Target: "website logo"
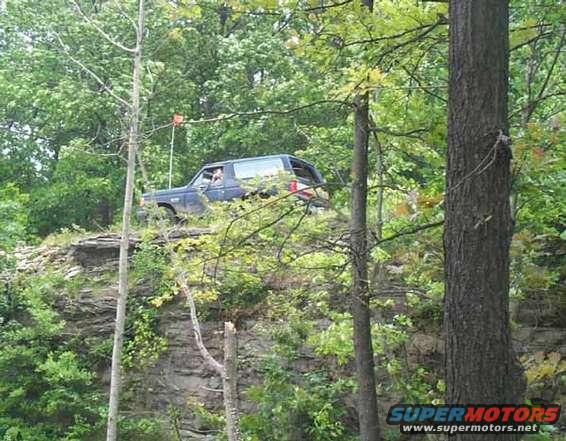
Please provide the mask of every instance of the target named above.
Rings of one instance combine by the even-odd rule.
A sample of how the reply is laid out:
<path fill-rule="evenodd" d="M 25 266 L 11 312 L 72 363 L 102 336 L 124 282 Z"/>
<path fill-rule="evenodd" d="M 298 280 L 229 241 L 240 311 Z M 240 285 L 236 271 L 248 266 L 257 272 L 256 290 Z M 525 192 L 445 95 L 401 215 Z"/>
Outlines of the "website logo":
<path fill-rule="evenodd" d="M 552 424 L 559 420 L 561 408 L 558 404 L 538 405 L 523 405 L 495 404 L 481 405 L 477 404 L 463 405 L 441 405 L 437 406 L 428 404 L 398 404 L 390 407 L 387 418 L 387 423 L 391 425 L 399 425 L 402 433 L 440 433 L 447 434 L 484 432 L 485 433 L 535 433 L 539 431 L 541 425 Z"/>

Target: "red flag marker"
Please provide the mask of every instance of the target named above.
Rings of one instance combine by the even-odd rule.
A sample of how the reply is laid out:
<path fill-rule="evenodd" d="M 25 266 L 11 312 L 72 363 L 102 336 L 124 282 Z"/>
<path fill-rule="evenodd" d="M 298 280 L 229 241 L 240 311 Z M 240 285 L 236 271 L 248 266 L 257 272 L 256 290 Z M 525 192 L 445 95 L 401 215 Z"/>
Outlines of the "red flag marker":
<path fill-rule="evenodd" d="M 175 113 L 172 118 L 173 126 L 178 126 L 183 123 L 184 119 L 182 115 Z"/>

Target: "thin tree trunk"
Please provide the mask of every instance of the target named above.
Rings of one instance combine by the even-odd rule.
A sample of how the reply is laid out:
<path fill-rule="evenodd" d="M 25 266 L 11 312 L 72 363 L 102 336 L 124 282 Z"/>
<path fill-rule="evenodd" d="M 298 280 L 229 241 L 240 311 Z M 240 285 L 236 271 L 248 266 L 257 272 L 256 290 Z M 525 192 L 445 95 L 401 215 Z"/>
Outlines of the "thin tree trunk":
<path fill-rule="evenodd" d="M 240 441 L 239 420 L 239 405 L 237 384 L 238 382 L 237 345 L 237 335 L 234 325 L 230 322 L 225 322 L 224 339 L 224 370 L 223 385 L 225 412 L 228 441 Z"/>
<path fill-rule="evenodd" d="M 384 182 L 383 150 L 382 145 L 376 132 L 374 130 L 373 135 L 376 154 L 377 197 L 376 200 L 376 212 L 375 237 L 377 241 L 382 239 L 383 228 Z M 370 277 L 371 282 L 369 286 L 370 292 L 377 297 L 381 296 L 387 282 L 386 272 L 382 261 L 378 261 L 374 263 L 373 270 Z M 385 337 L 381 335 L 380 343 L 384 350 L 385 354 L 389 354 L 389 348 Z M 378 310 L 375 313 L 375 319 L 380 323 L 383 319 L 382 312 Z M 374 121 L 370 117 L 370 122 L 373 128 L 377 127 Z"/>
<path fill-rule="evenodd" d="M 128 268 L 129 238 L 135 171 L 135 161 L 139 138 L 139 118 L 142 49 L 144 29 L 144 0 L 139 0 L 138 11 L 138 24 L 134 57 L 132 81 L 132 95 L 131 99 L 127 170 L 124 201 L 119 261 L 119 287 L 112 358 L 111 378 L 106 441 L 115 441 L 117 437 L 117 425 L 121 379 L 121 363 L 128 291 Z"/>
<path fill-rule="evenodd" d="M 519 403 L 523 389 L 522 373 L 513 352 L 509 327 L 509 248 L 512 229 L 509 204 L 511 151 L 508 137 L 507 95 L 508 83 L 508 0 L 480 0 L 472 1 L 450 0 L 450 73 L 444 240 L 445 256 L 445 306 L 444 327 L 446 346 L 446 402 L 455 404 L 478 403 Z M 500 435 L 481 433 L 454 436 L 454 440 L 497 440 Z M 506 440 L 518 439 L 512 435 L 506 435 Z"/>
<path fill-rule="evenodd" d="M 384 192 L 384 177 L 383 154 L 383 150 L 382 145 L 376 133 L 374 133 L 376 156 L 376 172 L 378 189 L 377 187 L 376 218 L 376 236 L 377 240 L 382 240 L 383 222 L 383 214 Z"/>
<path fill-rule="evenodd" d="M 352 256 L 352 275 L 351 310 L 353 321 L 353 334 L 356 370 L 358 389 L 357 403 L 360 437 L 360 441 L 378 441 L 380 437 L 374 366 L 374 358 L 371 335 L 371 324 L 369 304 L 368 258 L 367 235 L 367 188 L 368 166 L 369 114 L 369 94 L 366 92 L 356 97 L 354 108 L 354 147 L 352 165 L 352 196 L 350 234 L 350 244 Z M 373 0 L 362 0 L 363 5 L 367 7 L 368 13 L 373 11 Z"/>
<path fill-rule="evenodd" d="M 375 384 L 373 351 L 371 337 L 371 327 L 369 303 L 368 280 L 367 218 L 366 208 L 367 202 L 368 148 L 368 95 L 364 94 L 356 100 L 354 120 L 354 152 L 352 170 L 353 181 L 352 188 L 352 212 L 350 229 L 351 239 L 351 249 L 353 261 L 352 277 L 351 308 L 353 320 L 355 360 L 358 386 L 358 394 L 357 401 L 360 436 L 360 441 L 379 441 L 379 430 Z"/>

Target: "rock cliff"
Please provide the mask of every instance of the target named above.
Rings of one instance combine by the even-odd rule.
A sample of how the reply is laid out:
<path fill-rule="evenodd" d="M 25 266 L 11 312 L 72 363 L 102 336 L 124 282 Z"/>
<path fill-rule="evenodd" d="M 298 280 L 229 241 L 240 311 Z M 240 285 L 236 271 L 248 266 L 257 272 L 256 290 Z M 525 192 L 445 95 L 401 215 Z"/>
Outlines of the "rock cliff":
<path fill-rule="evenodd" d="M 119 244 L 118 235 L 107 234 L 82 239 L 65 246 L 22 247 L 16 252 L 17 271 L 27 273 L 40 273 L 48 267 L 56 267 L 67 280 L 82 277 L 93 281 L 100 280 L 96 288 L 78 286 L 74 296 L 61 296 L 57 302 L 57 307 L 66 321 L 66 333 L 87 340 L 91 338 L 108 339 L 113 333 L 117 288 L 116 279 L 108 276 L 116 273 Z M 165 416 L 170 408 L 185 409 L 187 402 L 200 402 L 209 410 L 222 410 L 221 381 L 203 362 L 194 341 L 188 310 L 180 299 L 163 307 L 159 322 L 159 333 L 167 339 L 167 348 L 159 357 L 156 363 L 133 375 L 129 385 L 134 392 L 130 402 L 131 413 Z M 514 332 L 515 347 L 519 355 L 554 352 L 566 355 L 566 328 L 562 326 L 544 327 L 544 315 L 553 311 L 541 310 L 541 305 L 532 301 L 516 304 L 515 315 L 520 321 Z M 239 324 L 238 335 L 239 339 L 240 391 L 244 391 L 251 385 L 261 381 L 256 368 L 260 359 L 270 347 L 270 343 L 260 331 L 262 323 L 253 319 L 248 319 Z M 414 333 L 408 345 L 409 358 L 442 368 L 442 342 L 438 336 L 424 333 Z M 180 419 L 180 433 L 183 439 L 213 439 L 213 434 L 196 414 L 183 410 Z M 201 324 L 205 344 L 217 359 L 222 358 L 222 322 L 209 321 Z M 531 398 L 559 402 L 566 394 L 565 385 L 553 384 L 540 387 L 540 396 Z M 311 370 L 322 361 L 305 352 L 293 367 L 299 372 Z M 109 360 L 98 367 L 101 386 L 106 387 L 109 381 Z M 176 238 L 206 234 L 205 230 L 189 229 L 174 233 Z M 402 292 L 392 296 L 399 309 L 404 308 L 404 296 Z M 242 392 L 242 408 L 252 412 L 253 407 Z M 382 405 L 394 402 L 396 397 L 381 397 Z M 133 250 L 139 242 L 140 238 L 133 236 L 130 242 Z M 141 296 L 148 294 L 141 291 L 130 295 Z"/>

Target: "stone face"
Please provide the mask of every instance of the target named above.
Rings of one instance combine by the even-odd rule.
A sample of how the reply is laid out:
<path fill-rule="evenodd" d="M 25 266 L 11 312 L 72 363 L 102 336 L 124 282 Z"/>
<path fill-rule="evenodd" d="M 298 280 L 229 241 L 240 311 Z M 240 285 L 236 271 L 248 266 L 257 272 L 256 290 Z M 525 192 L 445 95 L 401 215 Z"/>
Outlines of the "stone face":
<path fill-rule="evenodd" d="M 524 326 L 519 328 L 515 331 L 513 336 L 516 341 L 517 353 L 524 354 L 538 352 L 558 352 L 566 357 L 566 328 Z"/>
<path fill-rule="evenodd" d="M 141 372 L 131 371 L 128 376 L 128 388 L 135 390 L 134 399 L 127 405 L 141 414 L 150 413 L 159 416 L 166 415 L 167 409 L 173 406 L 181 412 L 182 417 L 180 422 L 183 436 L 190 436 L 194 439 L 208 439 L 200 433 L 209 429 L 202 420 L 188 410 L 187 404 L 194 403 L 202 404 L 210 411 L 223 412 L 222 379 L 205 364 L 195 343 L 188 310 L 180 300 L 163 307 L 160 319 L 160 335 L 165 336 L 167 341 L 167 348 L 160 356 L 156 363 Z M 57 305 L 67 323 L 66 332 L 84 338 L 96 336 L 102 338 L 111 338 L 113 333 L 116 299 L 115 294 L 91 298 L 87 292 L 72 300 L 62 299 Z M 259 363 L 261 357 L 269 349 L 269 342 L 259 337 L 253 322 L 243 323 L 243 328 L 238 330 L 239 358 L 239 386 L 240 392 L 261 381 L 255 368 Z M 204 344 L 217 360 L 222 360 L 223 322 L 202 322 L 201 327 Z M 109 384 L 109 362 L 99 372 L 99 380 L 106 389 Z M 253 404 L 242 398 L 242 411 L 253 411 Z M 308 370 L 312 365 L 299 363 L 297 370 Z"/>
<path fill-rule="evenodd" d="M 165 417 L 169 407 L 173 406 L 181 411 L 181 435 L 195 439 L 208 439 L 206 433 L 208 429 L 200 418 L 188 411 L 187 403 L 199 403 L 211 411 L 222 412 L 222 380 L 217 374 L 209 369 L 202 359 L 195 342 L 188 309 L 181 300 L 177 299 L 172 303 L 161 307 L 158 333 L 167 339 L 167 348 L 160 356 L 155 364 L 146 368 L 143 372 L 129 371 L 126 388 L 134 389 L 133 397 L 127 405 L 135 412 Z M 39 273 L 53 267 L 61 271 L 67 281 L 79 276 L 91 281 L 107 272 L 116 270 L 120 241 L 119 235 L 100 235 L 77 241 L 68 247 L 28 247 L 20 249 L 17 254 L 18 272 L 30 274 Z M 118 290 L 116 283 L 110 283 L 98 289 L 81 288 L 75 296 L 60 296 L 55 305 L 66 322 L 65 334 L 87 341 L 91 339 L 105 340 L 113 337 Z M 240 377 L 240 391 L 260 381 L 255 368 L 259 359 L 269 346 L 265 339 L 260 339 L 253 328 L 254 322 L 241 323 L 242 329 L 238 330 Z M 216 360 L 222 360 L 223 322 L 203 322 L 201 326 L 204 343 Z M 110 359 L 97 369 L 99 381 L 104 388 L 109 387 L 110 371 Z M 168 240 L 175 240 L 207 233 L 207 230 L 191 229 L 172 232 Z M 130 293 L 130 297 L 148 294 L 147 289 L 142 287 Z M 131 250 L 135 249 L 140 239 L 133 235 L 130 239 Z M 252 404 L 244 400 L 241 408 L 245 411 L 253 410 Z M 164 243 L 163 238 L 157 238 L 156 243 Z"/>
<path fill-rule="evenodd" d="M 97 266 L 105 263 L 110 260 L 118 259 L 121 237 L 119 234 L 113 233 L 108 234 L 103 234 L 78 240 L 70 246 L 70 250 L 72 257 L 84 267 L 88 267 Z M 197 237 L 203 234 L 208 234 L 209 230 L 205 228 L 177 228 L 166 232 L 167 237 L 157 236 L 154 240 L 155 243 L 162 244 L 167 240 L 174 241 L 190 237 Z M 134 250 L 136 245 L 140 243 L 141 239 L 138 234 L 132 234 L 129 239 L 129 247 L 130 251 Z"/>
<path fill-rule="evenodd" d="M 214 439 L 204 421 L 188 409 L 187 403 L 199 403 L 212 411 L 222 412 L 222 380 L 206 366 L 196 346 L 188 309 L 180 298 L 160 308 L 159 333 L 167 339 L 167 349 L 161 353 L 156 363 L 141 372 L 130 371 L 127 376 L 127 388 L 134 391 L 126 404 L 135 413 L 161 416 L 167 421 L 167 410 L 172 406 L 181 411 L 180 428 L 183 439 L 208 440 Z M 119 235 L 101 235 L 78 241 L 67 247 L 27 247 L 19 249 L 15 254 L 18 272 L 30 274 L 40 273 L 49 267 L 58 269 L 68 281 L 80 276 L 91 281 L 96 279 L 107 280 L 99 287 L 81 286 L 74 296 L 61 296 L 55 303 L 66 323 L 65 333 L 87 341 L 111 339 L 113 334 L 117 293 L 117 278 L 107 276 L 116 270 L 116 260 L 119 247 Z M 270 350 L 271 344 L 262 331 L 262 322 L 252 317 L 238 323 L 239 357 L 239 386 L 242 411 L 253 412 L 255 406 L 246 399 L 244 391 L 250 386 L 261 382 L 261 376 L 257 369 L 263 356 Z M 528 321 L 516 329 L 513 336 L 517 352 L 521 355 L 537 352 L 559 352 L 566 357 L 566 328 L 540 327 Z M 406 345 L 407 359 L 413 363 L 425 364 L 439 373 L 442 369 L 443 343 L 441 337 L 421 332 L 412 335 Z M 291 367 L 298 373 L 314 370 L 324 364 L 331 372 L 331 376 L 337 378 L 352 373 L 352 366 L 340 366 L 332 359 L 325 359 L 306 352 Z M 216 360 L 222 360 L 223 323 L 218 321 L 201 322 L 204 343 Z M 96 367 L 100 384 L 108 388 L 110 359 L 106 359 Z M 399 313 L 407 310 L 402 290 L 391 296 Z M 173 239 L 206 234 L 206 230 L 192 230 L 174 233 Z M 292 287 L 291 280 L 277 280 L 277 288 L 283 290 Z M 397 401 L 394 396 L 381 396 L 381 406 Z M 145 286 L 129 294 L 139 296 L 151 294 Z M 140 239 L 132 235 L 130 246 L 134 249 Z M 323 328 L 329 325 L 328 320 L 321 320 L 318 325 Z M 349 408 L 355 408 L 350 396 L 346 401 Z M 566 390 L 552 391 L 559 396 L 566 395 Z M 379 378 L 386 383 L 387 377 Z"/>
<path fill-rule="evenodd" d="M 80 293 L 78 297 L 72 299 L 64 297 L 59 298 L 56 305 L 63 317 L 66 323 L 66 329 L 74 334 L 86 337 L 93 336 L 103 337 L 112 335 L 114 330 L 114 321 L 116 309 L 116 304 L 117 290 L 110 289 L 108 295 L 93 297 L 89 290 Z"/>

